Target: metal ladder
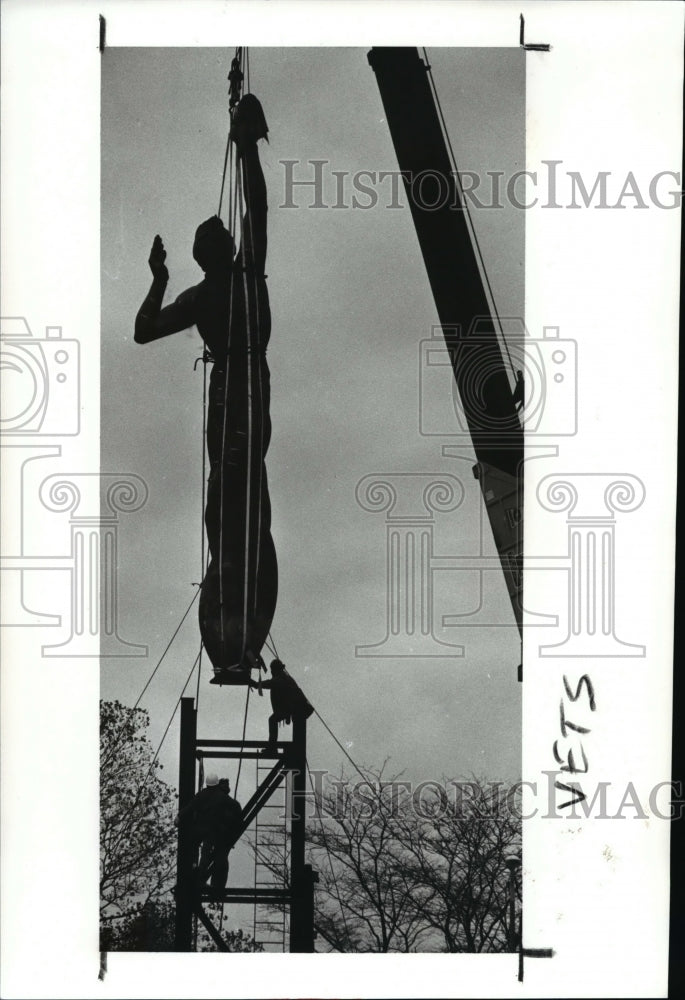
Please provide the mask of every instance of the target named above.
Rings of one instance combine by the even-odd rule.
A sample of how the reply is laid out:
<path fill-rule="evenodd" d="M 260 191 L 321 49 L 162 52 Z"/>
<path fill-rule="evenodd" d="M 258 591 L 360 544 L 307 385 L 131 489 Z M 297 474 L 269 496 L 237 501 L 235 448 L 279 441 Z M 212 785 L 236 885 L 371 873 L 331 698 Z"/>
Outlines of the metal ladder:
<path fill-rule="evenodd" d="M 289 883 L 288 844 L 287 831 L 288 807 L 291 775 L 287 772 L 285 777 L 270 799 L 255 815 L 254 828 L 255 888 L 286 888 Z M 286 952 L 289 932 L 286 904 L 277 909 L 271 904 L 256 902 L 254 906 L 253 935 L 256 945 L 261 945 L 265 952 Z M 262 859 L 269 847 L 278 851 L 283 859 L 281 871 L 274 873 Z M 257 758 L 256 763 L 257 787 L 273 767 L 273 760 Z"/>

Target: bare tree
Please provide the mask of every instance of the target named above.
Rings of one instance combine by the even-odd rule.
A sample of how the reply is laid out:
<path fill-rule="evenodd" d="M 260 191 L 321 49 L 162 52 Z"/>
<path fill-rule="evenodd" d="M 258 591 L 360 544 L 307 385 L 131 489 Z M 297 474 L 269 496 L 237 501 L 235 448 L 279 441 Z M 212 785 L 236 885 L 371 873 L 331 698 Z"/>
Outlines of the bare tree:
<path fill-rule="evenodd" d="M 412 898 L 424 922 L 442 935 L 444 950 L 451 952 L 496 952 L 509 948 L 509 905 L 510 875 L 506 863 L 507 856 L 520 842 L 520 825 L 511 789 L 498 785 L 491 785 L 480 778 L 465 782 L 443 782 L 432 785 L 410 812 L 404 811 L 400 838 L 404 851 L 404 867 L 407 883 L 418 888 Z M 454 797 L 447 794 L 450 784 L 455 790 Z"/>
<path fill-rule="evenodd" d="M 518 843 L 519 825 L 509 789 L 474 779 L 468 782 L 432 783 L 417 796 L 398 775 L 385 780 L 382 769 L 369 773 L 369 782 L 351 782 L 344 774 L 314 795 L 316 815 L 308 825 L 308 859 L 320 874 L 315 891 L 315 928 L 322 948 L 342 952 L 438 951 L 465 952 L 503 951 L 508 948 L 509 876 L 505 858 Z M 260 848 L 260 855 L 279 876 L 288 867 L 281 847 Z"/>
<path fill-rule="evenodd" d="M 312 862 L 320 872 L 316 904 L 316 928 L 335 950 L 386 952 L 408 952 L 418 950 L 422 937 L 426 936 L 425 922 L 414 898 L 417 888 L 406 879 L 402 861 L 404 849 L 400 835 L 406 819 L 407 805 L 400 802 L 394 792 L 399 776 L 384 780 L 382 767 L 378 772 L 369 772 L 369 781 L 350 783 L 343 773 L 340 780 L 316 797 L 321 822 L 311 824 L 308 833 Z"/>
<path fill-rule="evenodd" d="M 369 773 L 369 782 L 351 783 L 342 772 L 339 780 L 330 783 L 328 788 L 319 790 L 313 796 L 317 819 L 310 822 L 307 829 L 308 860 L 319 873 L 315 896 L 314 929 L 324 950 L 343 952 L 399 952 L 419 950 L 419 939 L 428 929 L 410 897 L 413 890 L 407 883 L 398 861 L 400 826 L 391 788 L 394 779 L 384 780 L 382 770 Z M 266 863 L 277 879 L 289 870 L 288 859 L 281 844 L 268 843 L 259 848 L 259 859 Z"/>

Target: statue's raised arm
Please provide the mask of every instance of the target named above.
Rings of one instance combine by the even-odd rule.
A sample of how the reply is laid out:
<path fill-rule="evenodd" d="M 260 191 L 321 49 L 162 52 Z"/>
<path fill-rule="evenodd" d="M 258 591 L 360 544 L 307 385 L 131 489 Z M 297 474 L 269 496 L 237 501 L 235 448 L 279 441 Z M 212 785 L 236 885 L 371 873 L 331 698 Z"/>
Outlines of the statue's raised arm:
<path fill-rule="evenodd" d="M 169 278 L 169 274 L 166 264 L 166 252 L 161 236 L 155 235 L 148 261 L 153 277 L 149 291 L 136 316 L 134 336 L 135 343 L 144 344 L 165 337 L 191 327 L 195 324 L 194 305 L 195 296 L 193 287 L 181 294 L 173 304 L 163 308 L 162 305 Z"/>
<path fill-rule="evenodd" d="M 266 186 L 256 144 L 260 138 L 267 138 L 268 128 L 260 102 L 253 94 L 246 94 L 236 109 L 230 136 L 237 146 L 242 172 L 245 210 L 242 222 L 242 236 L 239 256 L 244 266 L 259 276 L 264 275 L 267 245 L 267 207 Z"/>

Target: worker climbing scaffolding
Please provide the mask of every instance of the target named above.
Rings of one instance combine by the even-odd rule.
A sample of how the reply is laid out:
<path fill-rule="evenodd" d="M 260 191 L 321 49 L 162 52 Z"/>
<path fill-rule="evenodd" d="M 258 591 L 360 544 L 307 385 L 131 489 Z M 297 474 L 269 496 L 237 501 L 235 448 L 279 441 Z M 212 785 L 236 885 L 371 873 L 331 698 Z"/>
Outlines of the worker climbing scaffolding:
<path fill-rule="evenodd" d="M 306 719 L 312 714 L 314 710 L 299 686 L 287 671 L 284 663 L 278 659 L 274 659 L 270 666 L 272 677 L 268 680 L 264 680 L 257 683 L 250 681 L 250 687 L 269 689 L 271 694 L 272 713 L 268 721 L 268 743 L 261 753 L 266 754 L 273 754 L 276 748 L 278 724 L 290 724 L 293 720 Z"/>
<path fill-rule="evenodd" d="M 229 870 L 228 855 L 239 834 L 242 817 L 242 807 L 230 794 L 230 787 L 227 779 L 219 779 L 215 773 L 209 773 L 206 777 L 205 785 L 188 805 L 181 810 L 176 818 L 176 825 L 189 824 L 194 853 L 200 848 L 200 856 L 196 871 L 196 888 L 200 891 L 211 875 L 211 890 L 213 895 L 218 896 L 225 887 Z"/>
<path fill-rule="evenodd" d="M 135 319 L 135 342 L 146 344 L 196 325 L 205 345 L 206 359 L 212 362 L 207 417 L 207 451 L 210 463 L 205 514 L 210 560 L 202 584 L 199 614 L 202 639 L 220 683 L 245 683 L 267 636 L 275 610 L 277 590 L 277 559 L 270 531 L 271 513 L 264 460 L 270 439 L 270 375 L 266 355 L 272 324 L 265 276 L 267 199 L 257 142 L 269 132 L 259 100 L 248 93 L 236 104 L 241 79 L 233 66 L 231 85 L 232 115 L 229 142 L 234 144 L 240 169 L 234 191 L 243 211 L 240 248 L 236 256 L 233 236 L 219 216 L 210 217 L 197 228 L 192 254 L 204 273 L 204 280 L 180 294 L 173 304 L 162 306 L 168 278 L 165 247 L 159 235 L 154 240 L 148 261 L 153 275 L 152 286 Z"/>

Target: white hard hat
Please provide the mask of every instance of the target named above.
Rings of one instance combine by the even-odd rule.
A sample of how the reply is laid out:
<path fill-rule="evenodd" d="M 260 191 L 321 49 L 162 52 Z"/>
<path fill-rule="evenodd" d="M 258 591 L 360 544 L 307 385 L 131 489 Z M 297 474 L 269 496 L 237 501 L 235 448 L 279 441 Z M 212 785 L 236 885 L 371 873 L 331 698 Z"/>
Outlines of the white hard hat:
<path fill-rule="evenodd" d="M 205 776 L 205 782 L 206 786 L 210 787 L 218 785 L 218 777 L 216 773 L 210 772 Z"/>

